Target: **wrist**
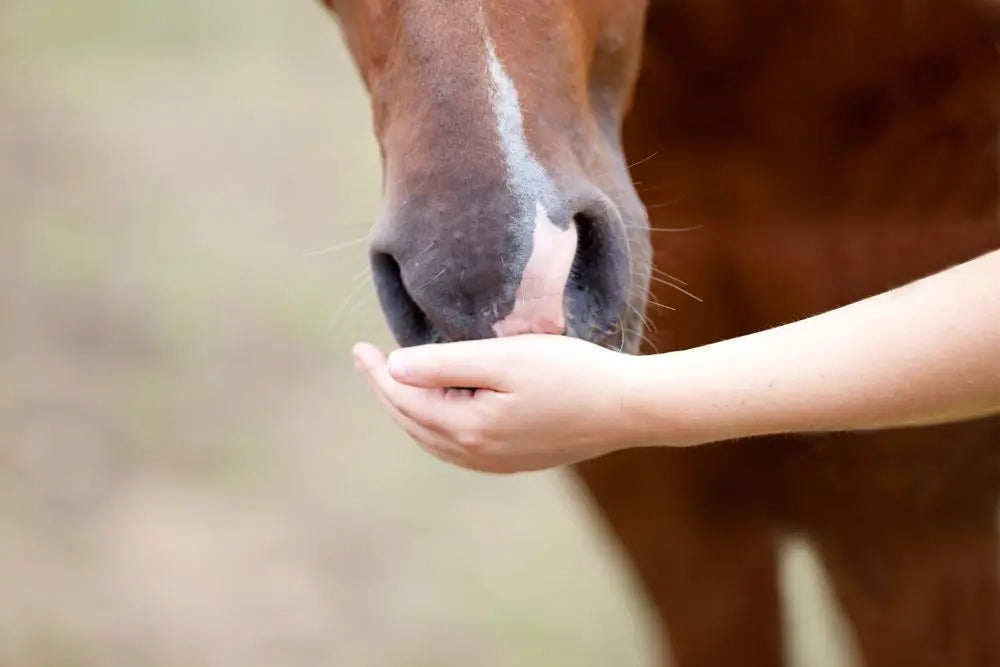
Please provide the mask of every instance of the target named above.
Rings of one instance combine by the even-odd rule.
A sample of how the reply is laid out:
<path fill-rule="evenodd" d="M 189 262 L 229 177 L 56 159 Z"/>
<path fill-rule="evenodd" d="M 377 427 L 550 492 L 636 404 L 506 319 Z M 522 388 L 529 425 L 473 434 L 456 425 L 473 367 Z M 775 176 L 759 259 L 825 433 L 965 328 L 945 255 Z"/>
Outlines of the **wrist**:
<path fill-rule="evenodd" d="M 628 425 L 628 446 L 640 447 L 653 446 L 689 446 L 724 440 L 745 435 L 746 425 L 740 409 L 740 401 L 728 395 L 732 388 L 721 378 L 716 377 L 714 372 L 717 362 L 695 350 L 685 350 L 654 355 L 630 357 L 626 376 L 628 385 L 623 406 Z"/>
<path fill-rule="evenodd" d="M 640 435 L 648 445 L 689 446 L 796 430 L 796 411 L 788 412 L 787 405 L 797 403 L 796 396 L 782 395 L 788 384 L 783 381 L 784 366 L 775 363 L 776 354 L 770 341 L 755 335 L 695 348 L 639 358 L 636 418 L 642 425 Z"/>

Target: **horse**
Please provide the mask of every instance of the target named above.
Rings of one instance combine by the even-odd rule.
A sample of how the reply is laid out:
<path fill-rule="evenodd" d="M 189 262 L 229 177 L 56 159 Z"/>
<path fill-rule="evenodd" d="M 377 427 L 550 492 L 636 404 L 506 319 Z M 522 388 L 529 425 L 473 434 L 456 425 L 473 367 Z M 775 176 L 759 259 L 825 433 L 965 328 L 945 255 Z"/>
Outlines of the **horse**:
<path fill-rule="evenodd" d="M 871 296 L 1000 247 L 998 12 L 987 0 L 754 0 L 409 0 L 322 0 L 332 10 L 369 94 L 383 168 L 383 202 L 370 236 L 373 279 L 382 310 L 400 346 L 534 332 L 571 335 L 632 354 L 689 348 L 765 329 Z M 627 556 L 655 613 L 666 659 L 681 667 L 786 665 L 778 558 L 787 537 L 800 536 L 813 546 L 854 637 L 859 659 L 868 665 L 1000 666 L 1000 588 L 997 511 L 1000 488 L 1000 418 L 987 418 L 931 427 L 762 438 L 677 450 L 651 448 L 612 454 L 572 468 Z"/>

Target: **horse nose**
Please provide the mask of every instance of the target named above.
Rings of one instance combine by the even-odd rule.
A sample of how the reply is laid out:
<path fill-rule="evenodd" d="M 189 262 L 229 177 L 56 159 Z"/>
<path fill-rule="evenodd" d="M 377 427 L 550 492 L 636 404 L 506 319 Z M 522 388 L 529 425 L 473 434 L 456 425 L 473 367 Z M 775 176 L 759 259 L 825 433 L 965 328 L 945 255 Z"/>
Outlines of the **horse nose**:
<path fill-rule="evenodd" d="M 440 220 L 429 219 L 422 212 L 402 211 L 390 217 L 373 239 L 371 255 L 373 278 L 383 311 L 395 338 L 402 346 L 530 333 L 567 334 L 595 340 L 608 336 L 620 317 L 628 294 L 628 263 L 622 224 L 612 204 L 604 196 L 590 197 L 577 206 L 564 202 L 547 207 L 538 202 L 528 211 L 499 220 L 473 217 L 464 220 L 443 216 Z"/>

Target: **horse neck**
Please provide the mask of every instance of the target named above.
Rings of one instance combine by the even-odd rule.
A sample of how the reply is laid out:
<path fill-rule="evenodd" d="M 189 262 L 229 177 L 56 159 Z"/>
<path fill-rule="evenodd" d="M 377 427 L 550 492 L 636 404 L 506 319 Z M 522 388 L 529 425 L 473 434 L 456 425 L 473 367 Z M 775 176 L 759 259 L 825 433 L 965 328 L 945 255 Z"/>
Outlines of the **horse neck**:
<path fill-rule="evenodd" d="M 658 263 L 702 290 L 706 305 L 686 303 L 668 288 L 653 291 L 660 300 L 709 322 L 694 343 L 776 324 L 884 290 L 1000 245 L 997 141 L 1000 70 L 995 42 L 996 13 L 984 4 L 955 0 L 928 0 L 919 15 L 902 13 L 903 2 L 870 3 L 869 15 L 849 11 L 855 2 L 675 2 L 650 5 L 643 67 L 624 135 L 631 161 L 655 155 L 632 170 L 655 227 L 701 227 L 687 234 L 653 233 Z"/>

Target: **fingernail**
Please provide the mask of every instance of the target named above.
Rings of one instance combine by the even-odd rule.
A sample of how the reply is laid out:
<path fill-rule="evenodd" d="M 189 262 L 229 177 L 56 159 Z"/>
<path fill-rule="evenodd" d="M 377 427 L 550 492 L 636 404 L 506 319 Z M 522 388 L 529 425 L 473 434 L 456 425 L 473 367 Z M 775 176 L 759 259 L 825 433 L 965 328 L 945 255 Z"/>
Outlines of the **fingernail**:
<path fill-rule="evenodd" d="M 399 351 L 395 351 L 389 354 L 387 361 L 387 365 L 391 375 L 398 379 L 403 379 L 410 373 L 410 366 L 405 354 Z"/>

